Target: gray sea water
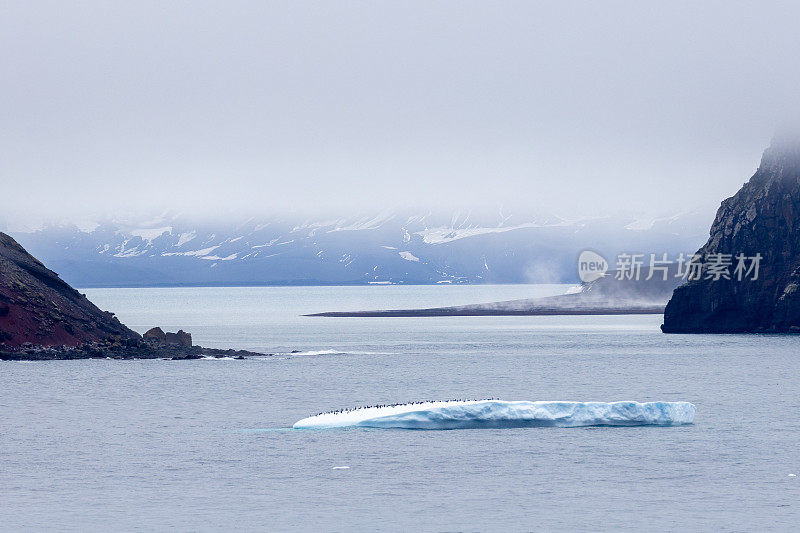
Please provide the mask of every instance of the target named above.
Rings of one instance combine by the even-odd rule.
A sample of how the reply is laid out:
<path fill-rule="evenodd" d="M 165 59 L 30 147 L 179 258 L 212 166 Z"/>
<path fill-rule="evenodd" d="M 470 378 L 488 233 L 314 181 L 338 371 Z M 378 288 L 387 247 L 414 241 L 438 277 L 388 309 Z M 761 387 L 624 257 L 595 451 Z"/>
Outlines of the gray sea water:
<path fill-rule="evenodd" d="M 198 344 L 284 353 L 273 357 L 249 360 L 0 362 L 0 530 L 29 529 L 85 530 L 438 531 L 613 530 L 795 530 L 800 520 L 800 375 L 799 338 L 786 336 L 669 336 L 659 333 L 660 316 L 587 317 L 304 318 L 298 315 L 318 311 L 464 304 L 559 293 L 565 286 L 361 287 L 203 288 L 179 289 L 87 289 L 88 297 L 141 332 L 154 325 L 190 331 Z M 698 406 L 695 424 L 686 427 L 566 428 L 430 431 L 350 429 L 288 430 L 296 420 L 321 411 L 354 406 L 419 400 L 484 397 L 518 400 L 687 400 Z"/>

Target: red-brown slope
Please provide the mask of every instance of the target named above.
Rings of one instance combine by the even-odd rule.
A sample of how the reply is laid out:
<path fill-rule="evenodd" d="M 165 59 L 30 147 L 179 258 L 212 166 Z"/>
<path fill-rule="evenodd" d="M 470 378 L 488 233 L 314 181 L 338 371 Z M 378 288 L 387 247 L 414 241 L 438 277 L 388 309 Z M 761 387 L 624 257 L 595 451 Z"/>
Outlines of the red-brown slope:
<path fill-rule="evenodd" d="M 0 348 L 18 346 L 26 342 L 42 346 L 75 346 L 94 341 L 113 341 L 129 339 L 140 339 L 139 335 L 126 327 L 110 313 L 102 311 L 27 252 L 12 237 L 0 232 Z"/>

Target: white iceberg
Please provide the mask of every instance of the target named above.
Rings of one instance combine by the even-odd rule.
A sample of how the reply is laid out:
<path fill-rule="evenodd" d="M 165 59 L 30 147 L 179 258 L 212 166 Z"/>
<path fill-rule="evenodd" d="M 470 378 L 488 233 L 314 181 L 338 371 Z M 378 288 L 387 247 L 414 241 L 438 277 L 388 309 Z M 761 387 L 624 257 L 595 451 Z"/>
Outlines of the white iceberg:
<path fill-rule="evenodd" d="M 673 426 L 693 423 L 696 407 L 690 402 L 651 402 L 641 403 L 632 401 L 606 402 L 534 401 L 506 401 L 490 399 L 484 400 L 423 402 L 360 408 L 324 413 L 302 419 L 292 426 L 296 429 L 316 429 L 350 427 L 422 429 L 455 429 L 488 428 L 612 426 L 638 426 L 642 425 Z"/>

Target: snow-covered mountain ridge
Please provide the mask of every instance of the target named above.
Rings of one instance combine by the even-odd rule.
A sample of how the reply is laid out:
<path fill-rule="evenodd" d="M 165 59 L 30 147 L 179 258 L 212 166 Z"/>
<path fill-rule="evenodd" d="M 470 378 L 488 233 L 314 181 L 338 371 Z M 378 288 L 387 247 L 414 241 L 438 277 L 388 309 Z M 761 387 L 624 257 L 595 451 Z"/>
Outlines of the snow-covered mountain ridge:
<path fill-rule="evenodd" d="M 97 286 L 297 284 L 438 283 L 489 283 L 576 282 L 575 261 L 580 250 L 590 249 L 611 255 L 624 251 L 671 253 L 693 251 L 705 238 L 705 228 L 714 214 L 696 211 L 642 219 L 626 216 L 571 220 L 548 214 L 534 216 L 414 213 L 384 212 L 347 217 L 319 219 L 285 216 L 253 218 L 236 222 L 200 222 L 188 216 L 169 214 L 134 221 L 109 219 L 78 223 L 66 222 L 45 224 L 32 228 L 8 228 L 18 241 L 72 284 L 85 287 Z"/>

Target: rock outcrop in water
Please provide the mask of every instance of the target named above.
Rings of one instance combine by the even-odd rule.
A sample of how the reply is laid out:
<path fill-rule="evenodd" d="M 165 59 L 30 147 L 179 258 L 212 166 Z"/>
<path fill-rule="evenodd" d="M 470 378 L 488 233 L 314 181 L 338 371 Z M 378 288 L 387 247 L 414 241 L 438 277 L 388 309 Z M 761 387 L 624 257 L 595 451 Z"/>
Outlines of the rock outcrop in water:
<path fill-rule="evenodd" d="M 154 327 L 149 330 L 143 334 L 143 338 L 157 343 L 162 343 L 162 344 L 166 342 L 166 335 L 164 331 L 159 327 Z"/>
<path fill-rule="evenodd" d="M 8 235 L 0 232 L 0 360 L 25 360 L 103 358 L 162 358 L 185 359 L 201 358 L 205 355 L 239 357 L 247 355 L 262 355 L 244 351 L 211 349 L 192 345 L 191 335 L 183 331 L 165 334 L 157 327 L 164 339 L 153 339 L 159 335 L 151 330 L 147 339 L 123 325 L 112 313 L 102 311 L 31 255 Z"/>
<path fill-rule="evenodd" d="M 167 332 L 165 335 L 165 344 L 184 346 L 185 347 L 192 347 L 192 341 L 191 334 L 187 333 L 180 329 L 177 333 Z"/>
<path fill-rule="evenodd" d="M 739 254 L 749 257 L 762 256 L 757 279 L 709 279 L 705 274 L 701 279 L 690 281 L 676 289 L 666 308 L 662 330 L 667 333 L 800 332 L 800 136 L 781 135 L 776 137 L 764 154 L 758 170 L 737 194 L 722 203 L 711 229 L 709 241 L 697 252 L 705 257 L 709 254 L 731 254 L 734 258 Z"/>

